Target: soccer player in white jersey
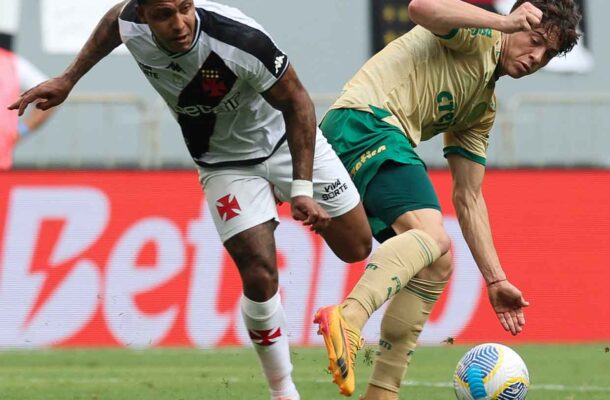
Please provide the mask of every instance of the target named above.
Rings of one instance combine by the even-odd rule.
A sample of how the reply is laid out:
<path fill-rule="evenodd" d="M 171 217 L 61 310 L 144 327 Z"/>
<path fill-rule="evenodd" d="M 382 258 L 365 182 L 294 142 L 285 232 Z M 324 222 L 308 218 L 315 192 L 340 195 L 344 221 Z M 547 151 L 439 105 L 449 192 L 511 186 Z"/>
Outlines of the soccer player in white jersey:
<path fill-rule="evenodd" d="M 278 276 L 273 232 L 278 222 L 274 193 L 281 200 L 290 201 L 293 217 L 322 235 L 337 256 L 347 262 L 362 260 L 369 254 L 371 247 L 371 232 L 358 194 L 342 164 L 317 128 L 313 105 L 285 54 L 278 48 L 262 27 L 236 9 L 208 1 L 176 0 L 133 0 L 117 4 L 103 18 L 73 64 L 60 76 L 50 80 L 23 94 L 11 107 L 22 113 L 32 101 L 41 109 L 48 109 L 64 101 L 77 81 L 97 63 L 121 43 L 125 44 L 152 85 L 165 100 L 180 126 L 188 149 L 199 170 L 199 174 L 219 235 L 240 271 L 244 293 L 241 303 L 243 317 L 269 385 L 272 399 L 299 400 L 299 395 L 292 381 L 286 322 L 278 291 Z"/>

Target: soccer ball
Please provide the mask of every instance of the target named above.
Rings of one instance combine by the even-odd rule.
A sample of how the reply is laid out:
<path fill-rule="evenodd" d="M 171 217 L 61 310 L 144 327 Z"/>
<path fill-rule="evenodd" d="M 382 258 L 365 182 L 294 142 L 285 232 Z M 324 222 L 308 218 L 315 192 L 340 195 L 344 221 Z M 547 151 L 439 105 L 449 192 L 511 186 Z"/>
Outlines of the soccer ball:
<path fill-rule="evenodd" d="M 492 343 L 487 343 L 475 347 L 468 351 L 457 364 L 453 379 L 455 393 L 458 400 L 522 400 L 526 398 L 529 384 L 529 374 L 525 363 L 515 351 L 503 345 Z"/>

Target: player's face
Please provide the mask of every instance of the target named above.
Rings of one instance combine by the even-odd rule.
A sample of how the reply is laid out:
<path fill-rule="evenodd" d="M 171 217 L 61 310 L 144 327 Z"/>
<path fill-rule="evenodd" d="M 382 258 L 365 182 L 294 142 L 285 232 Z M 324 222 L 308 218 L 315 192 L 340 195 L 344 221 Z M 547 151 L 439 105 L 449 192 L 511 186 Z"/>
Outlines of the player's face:
<path fill-rule="evenodd" d="M 503 45 L 501 63 L 503 74 L 506 74 L 516 79 L 533 73 L 548 64 L 551 59 L 557 55 L 558 43 L 557 35 L 550 32 L 546 32 L 542 27 L 534 30 L 525 32 L 519 32 L 508 35 Z"/>
<path fill-rule="evenodd" d="M 186 51 L 190 49 L 195 36 L 196 23 L 195 8 L 192 0 L 149 0 L 143 5 L 138 8 L 138 13 L 141 20 L 148 24 L 156 39 L 162 47 L 171 52 L 177 53 Z"/>

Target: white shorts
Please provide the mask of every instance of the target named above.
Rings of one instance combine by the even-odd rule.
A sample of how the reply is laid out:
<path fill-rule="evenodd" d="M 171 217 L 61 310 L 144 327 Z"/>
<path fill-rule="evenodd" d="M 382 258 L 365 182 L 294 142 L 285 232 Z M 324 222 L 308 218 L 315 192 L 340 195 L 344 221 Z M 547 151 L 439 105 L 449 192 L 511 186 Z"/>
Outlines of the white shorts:
<path fill-rule="evenodd" d="M 220 238 L 224 242 L 233 236 L 250 228 L 273 219 L 279 221 L 273 190 L 270 183 L 275 187 L 276 195 L 283 201 L 289 201 L 292 181 L 292 159 L 286 140 L 270 158 L 263 162 L 252 166 L 235 166 L 214 168 L 198 167 L 200 184 L 202 184 L 211 213 Z M 356 207 L 360 200 L 358 192 L 345 168 L 319 129 L 317 132 L 313 174 L 314 192 L 314 200 L 323 207 L 331 217 L 336 217 L 344 214 Z"/>

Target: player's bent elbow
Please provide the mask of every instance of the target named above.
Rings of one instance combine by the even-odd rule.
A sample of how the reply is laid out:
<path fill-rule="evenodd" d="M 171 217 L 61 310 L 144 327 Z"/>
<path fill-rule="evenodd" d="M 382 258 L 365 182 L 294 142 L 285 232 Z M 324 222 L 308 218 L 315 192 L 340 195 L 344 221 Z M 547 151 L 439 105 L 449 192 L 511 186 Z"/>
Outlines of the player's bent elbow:
<path fill-rule="evenodd" d="M 408 11 L 409 17 L 414 23 L 425 26 L 426 25 L 425 21 L 427 21 L 434 17 L 436 6 L 435 1 L 425 0 L 412 0 L 408 6 Z"/>

